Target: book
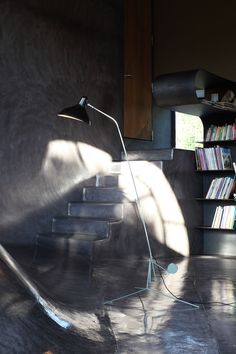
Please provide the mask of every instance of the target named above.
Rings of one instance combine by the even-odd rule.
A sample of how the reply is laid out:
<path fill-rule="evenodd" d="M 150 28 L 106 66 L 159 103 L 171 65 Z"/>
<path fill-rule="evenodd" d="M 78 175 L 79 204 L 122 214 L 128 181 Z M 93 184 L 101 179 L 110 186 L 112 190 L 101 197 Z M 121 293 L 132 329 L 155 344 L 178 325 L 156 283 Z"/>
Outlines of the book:
<path fill-rule="evenodd" d="M 210 141 L 211 133 L 212 135 L 212 130 L 214 126 L 215 125 L 211 125 L 208 129 L 206 134 L 205 141 Z"/>
<path fill-rule="evenodd" d="M 214 178 L 211 182 L 207 192 L 206 195 L 205 199 L 229 199 L 230 197 L 233 193 L 235 189 L 235 183 L 234 178 L 228 177 L 222 177 L 220 178 Z"/>
<path fill-rule="evenodd" d="M 231 195 L 232 195 L 235 189 L 235 182 L 233 178 L 228 177 L 228 182 L 225 190 L 223 194 L 222 199 L 229 199 Z"/>
<path fill-rule="evenodd" d="M 219 209 L 219 206 L 217 207 L 216 208 L 213 219 L 211 226 L 213 228 L 215 228 L 217 214 Z"/>
<path fill-rule="evenodd" d="M 219 227 L 219 228 L 228 229 L 233 229 L 234 225 L 235 217 L 235 206 L 224 206 L 223 209 L 221 221 Z"/>
<path fill-rule="evenodd" d="M 215 211 L 211 227 L 214 228 L 229 229 L 233 229 L 235 228 L 236 220 L 235 222 L 236 216 L 236 207 L 232 205 L 228 206 L 221 207 L 223 206 L 217 206 Z"/>
<path fill-rule="evenodd" d="M 221 156 L 223 168 L 224 170 L 231 169 L 232 169 L 232 161 L 230 149 L 225 147 L 222 147 L 221 150 Z"/>
<path fill-rule="evenodd" d="M 227 189 L 228 183 L 230 178 L 229 177 L 225 177 L 223 180 L 225 181 L 223 182 L 219 196 L 219 199 L 225 199 L 224 196 Z"/>
<path fill-rule="evenodd" d="M 213 141 L 232 140 L 236 140 L 236 123 L 232 123 L 234 124 L 225 124 L 224 126 L 220 126 L 210 125 L 206 133 L 205 139 L 206 143 L 208 141 Z"/>
<path fill-rule="evenodd" d="M 224 147 L 214 146 L 216 147 L 206 148 L 195 148 L 195 154 L 196 166 L 197 170 L 231 170 L 233 166 L 232 163 L 231 152 L 230 148 Z"/>
<path fill-rule="evenodd" d="M 206 195 L 205 199 L 215 199 L 211 197 L 213 196 L 212 195 L 214 188 L 215 185 L 217 180 L 215 177 L 211 182 L 211 183 L 207 192 Z"/>
<path fill-rule="evenodd" d="M 220 226 L 223 213 L 223 207 L 219 206 L 216 209 L 215 214 L 213 220 L 212 227 L 215 228 L 219 228 Z"/>
<path fill-rule="evenodd" d="M 222 178 L 218 179 L 220 180 L 218 191 L 216 192 L 215 199 L 224 199 L 222 198 L 223 194 L 223 190 L 224 190 L 227 179 L 228 178 Z"/>

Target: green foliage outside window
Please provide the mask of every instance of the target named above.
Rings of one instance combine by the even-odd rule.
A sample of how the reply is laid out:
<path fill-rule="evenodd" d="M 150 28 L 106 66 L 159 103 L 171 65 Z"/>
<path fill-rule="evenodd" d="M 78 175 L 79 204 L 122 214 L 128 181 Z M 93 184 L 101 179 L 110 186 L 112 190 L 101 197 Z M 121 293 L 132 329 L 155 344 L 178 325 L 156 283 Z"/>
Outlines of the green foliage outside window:
<path fill-rule="evenodd" d="M 196 148 L 194 147 L 202 146 L 202 144 L 198 142 L 204 141 L 203 140 L 203 125 L 201 120 L 199 117 L 186 114 L 182 113 L 176 113 L 175 125 L 176 131 L 176 148 L 189 150 L 193 150 Z"/>

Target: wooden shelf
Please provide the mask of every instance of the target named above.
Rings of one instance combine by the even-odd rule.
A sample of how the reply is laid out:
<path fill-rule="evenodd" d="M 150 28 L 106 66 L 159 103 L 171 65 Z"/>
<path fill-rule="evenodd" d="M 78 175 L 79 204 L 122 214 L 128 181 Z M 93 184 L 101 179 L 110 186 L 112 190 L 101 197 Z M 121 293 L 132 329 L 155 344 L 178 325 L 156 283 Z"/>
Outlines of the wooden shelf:
<path fill-rule="evenodd" d="M 201 173 L 230 173 L 234 172 L 234 169 L 228 169 L 222 170 L 216 169 L 218 170 L 196 170 L 196 172 Z"/>
<path fill-rule="evenodd" d="M 216 144 L 225 145 L 232 145 L 236 144 L 236 140 L 216 140 L 212 141 L 201 141 L 196 143 L 207 145 L 218 145 Z"/>
<path fill-rule="evenodd" d="M 209 231 L 225 232 L 236 233 L 236 230 L 234 229 L 217 228 L 207 227 L 201 226 L 203 227 L 198 227 L 196 228 L 204 230 Z"/>
<path fill-rule="evenodd" d="M 220 202 L 231 203 L 235 204 L 236 202 L 233 198 L 227 199 L 212 199 L 200 198 L 196 198 L 197 201 L 212 202 Z"/>

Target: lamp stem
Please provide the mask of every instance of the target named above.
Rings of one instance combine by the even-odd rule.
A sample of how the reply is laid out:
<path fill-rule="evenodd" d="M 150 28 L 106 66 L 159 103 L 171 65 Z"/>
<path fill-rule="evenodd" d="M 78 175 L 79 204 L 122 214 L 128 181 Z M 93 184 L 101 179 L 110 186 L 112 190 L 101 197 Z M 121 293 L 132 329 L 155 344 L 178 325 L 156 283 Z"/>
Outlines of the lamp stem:
<path fill-rule="evenodd" d="M 132 180 L 135 193 L 135 200 L 139 216 L 143 227 L 147 242 L 150 259 L 153 260 L 153 257 L 150 244 L 147 228 L 145 222 L 141 208 L 140 202 L 134 177 L 129 159 L 127 153 L 123 138 L 118 124 L 116 120 L 114 118 L 102 111 L 93 106 L 89 103 L 86 105 L 113 121 L 114 125 L 115 124 L 119 134 L 120 139 L 125 156 L 126 162 L 127 160 L 129 170 Z"/>

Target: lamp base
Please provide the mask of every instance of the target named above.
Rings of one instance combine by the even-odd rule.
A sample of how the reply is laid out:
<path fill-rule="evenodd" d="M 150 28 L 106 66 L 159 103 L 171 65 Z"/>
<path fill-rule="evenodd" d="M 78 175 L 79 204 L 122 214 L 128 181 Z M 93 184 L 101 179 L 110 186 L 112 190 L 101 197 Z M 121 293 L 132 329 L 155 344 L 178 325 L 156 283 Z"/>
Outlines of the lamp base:
<path fill-rule="evenodd" d="M 135 287 L 136 291 L 127 294 L 114 299 L 108 300 L 103 303 L 105 305 L 111 305 L 115 302 L 135 295 L 143 292 L 150 291 L 158 293 L 175 301 L 177 301 L 195 308 L 199 308 L 199 306 L 195 304 L 189 302 L 178 298 L 176 297 L 164 294 L 156 289 L 151 288 L 150 285 L 152 281 L 153 278 L 157 284 L 157 280 L 156 271 L 155 267 L 158 267 L 165 270 L 165 269 L 160 266 L 153 258 L 149 258 L 148 261 L 148 270 L 147 274 L 146 287 L 143 288 L 139 287 Z"/>

